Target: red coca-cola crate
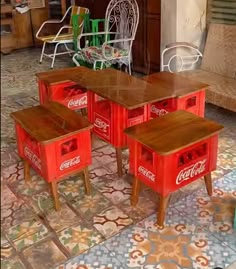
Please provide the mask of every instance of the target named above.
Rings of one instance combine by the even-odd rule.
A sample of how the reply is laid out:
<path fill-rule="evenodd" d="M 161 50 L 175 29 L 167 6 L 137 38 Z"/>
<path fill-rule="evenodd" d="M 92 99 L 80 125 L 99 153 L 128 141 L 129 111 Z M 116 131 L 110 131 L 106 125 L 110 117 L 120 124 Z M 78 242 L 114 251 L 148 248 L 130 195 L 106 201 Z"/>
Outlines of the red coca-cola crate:
<path fill-rule="evenodd" d="M 16 130 L 18 151 L 21 158 L 26 159 L 35 170 L 48 182 L 57 181 L 66 176 L 91 164 L 91 149 L 90 134 L 89 130 L 73 135 L 67 137 L 58 141 L 53 142 L 49 143 L 42 143 L 38 142 L 33 138 L 18 124 L 16 124 Z"/>
<path fill-rule="evenodd" d="M 87 106 L 87 94 L 85 89 L 81 87 L 77 84 L 73 82 L 63 82 L 65 83 L 60 83 L 56 85 L 51 85 L 47 87 L 44 86 L 44 91 L 40 90 L 40 103 L 43 104 L 44 102 L 51 101 L 56 101 L 73 110 L 78 110 L 82 108 L 86 108 Z"/>
<path fill-rule="evenodd" d="M 134 175 L 138 177 L 143 182 L 157 192 L 164 196 L 179 189 L 180 188 L 207 174 L 211 171 L 215 170 L 216 166 L 217 146 L 217 135 L 211 137 L 170 155 L 161 155 L 137 142 L 131 141 L 130 143 L 130 147 L 137 147 L 137 156 L 130 156 L 130 161 L 134 170 Z M 136 152 L 132 148 L 131 153 Z"/>
<path fill-rule="evenodd" d="M 36 74 L 38 81 L 39 93 L 40 103 L 43 104 L 48 101 L 56 101 L 73 110 L 78 110 L 87 107 L 87 96 L 86 89 L 78 84 L 70 80 L 70 78 L 77 77 L 82 80 L 85 78 L 85 73 L 88 73 L 88 69 L 84 67 L 76 67 L 72 68 L 67 68 L 67 69 L 44 72 Z"/>
<path fill-rule="evenodd" d="M 155 118 L 177 110 L 185 110 L 193 113 L 199 116 L 204 116 L 205 110 L 205 90 L 200 90 L 197 92 L 188 94 L 184 96 L 182 96 L 170 98 L 153 103 L 150 107 L 150 114 L 152 118 Z"/>
<path fill-rule="evenodd" d="M 57 192 L 57 182 L 67 176 L 83 170 L 85 175 L 84 179 L 86 192 L 89 193 L 88 165 L 91 165 L 91 145 L 90 130 L 93 126 L 86 119 L 62 105 L 55 102 L 48 102 L 43 105 L 33 107 L 11 113 L 11 115 L 15 121 L 15 125 L 18 151 L 19 155 L 24 161 L 25 181 L 29 180 L 29 166 L 33 167 L 47 182 L 51 183 L 56 209 L 59 209 L 59 200 Z"/>
<path fill-rule="evenodd" d="M 127 146 L 127 138 L 123 131 L 126 128 L 145 121 L 148 120 L 148 106 L 145 106 L 130 110 L 127 109 L 118 104 L 103 98 L 88 90 L 88 100 L 89 104 L 88 111 L 88 118 L 94 125 L 93 132 L 97 134 L 98 136 L 111 144 L 116 147 L 120 147 Z"/>
<path fill-rule="evenodd" d="M 165 208 L 168 201 L 169 194 L 196 180 L 204 175 L 207 188 L 208 194 L 212 195 L 211 176 L 211 171 L 216 169 L 218 141 L 218 135 L 219 131 L 223 126 L 183 110 L 179 110 L 149 121 L 137 125 L 126 129 L 125 132 L 129 137 L 129 143 L 130 153 L 129 162 L 135 176 L 133 185 L 132 204 L 136 204 L 141 181 L 160 194 L 160 210 L 158 220 L 158 225 L 163 225 Z"/>

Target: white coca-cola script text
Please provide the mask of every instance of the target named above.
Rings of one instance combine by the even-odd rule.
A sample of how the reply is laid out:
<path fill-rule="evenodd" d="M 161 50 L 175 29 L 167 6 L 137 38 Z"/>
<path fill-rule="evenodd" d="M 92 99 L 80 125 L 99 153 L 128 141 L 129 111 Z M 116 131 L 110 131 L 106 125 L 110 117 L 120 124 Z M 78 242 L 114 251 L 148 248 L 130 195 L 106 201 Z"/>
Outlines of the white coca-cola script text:
<path fill-rule="evenodd" d="M 70 99 L 67 106 L 68 106 L 68 108 L 76 107 L 79 106 L 79 107 L 87 105 L 87 95 L 86 95 L 82 96 L 82 97 L 78 99 L 73 99 L 75 98 Z"/>
<path fill-rule="evenodd" d="M 142 174 L 146 177 L 152 181 L 155 181 L 155 174 L 153 174 L 153 173 L 142 166 L 139 166 L 138 168 L 138 172 Z"/>
<path fill-rule="evenodd" d="M 27 157 L 34 165 L 36 167 L 40 170 L 41 170 L 41 161 L 37 155 L 32 151 L 31 150 L 31 149 L 26 146 L 24 148 L 24 153 L 25 157 Z"/>
<path fill-rule="evenodd" d="M 96 118 L 94 124 L 94 126 L 100 129 L 105 133 L 107 133 L 107 129 L 109 126 L 109 124 L 108 124 L 101 119 L 100 118 Z"/>
<path fill-rule="evenodd" d="M 80 156 L 77 156 L 68 160 L 65 160 L 62 164 L 61 162 L 60 169 L 62 171 L 65 169 L 67 169 L 71 167 L 80 163 Z"/>
<path fill-rule="evenodd" d="M 181 170 L 177 176 L 176 180 L 176 184 L 178 185 L 185 181 L 194 177 L 204 172 L 206 168 L 206 165 L 207 159 L 202 159 L 204 160 L 201 160 L 192 165 L 185 168 Z"/>

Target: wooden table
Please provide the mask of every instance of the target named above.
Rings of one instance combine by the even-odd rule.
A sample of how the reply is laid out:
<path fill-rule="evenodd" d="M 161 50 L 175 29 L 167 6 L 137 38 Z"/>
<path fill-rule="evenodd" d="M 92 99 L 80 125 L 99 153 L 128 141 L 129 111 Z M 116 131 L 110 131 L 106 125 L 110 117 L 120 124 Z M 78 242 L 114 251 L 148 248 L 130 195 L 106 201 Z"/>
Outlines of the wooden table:
<path fill-rule="evenodd" d="M 26 182 L 30 180 L 29 169 L 31 165 L 47 182 L 51 183 L 52 191 L 54 197 L 56 210 L 59 208 L 59 201 L 57 191 L 57 182 L 69 175 L 77 173 L 81 170 L 84 172 L 85 186 L 87 193 L 89 192 L 88 165 L 91 164 L 91 151 L 90 130 L 92 126 L 87 119 L 79 115 L 75 112 L 56 102 L 50 102 L 43 105 L 40 105 L 11 113 L 11 117 L 15 120 L 18 152 L 20 157 L 24 159 L 24 174 Z"/>
<path fill-rule="evenodd" d="M 70 79 L 87 89 L 88 93 L 88 117 L 91 123 L 95 124 L 93 131 L 95 133 L 101 138 L 113 145 L 116 149 L 118 171 L 118 175 L 122 175 L 122 168 L 121 149 L 127 146 L 127 139 L 123 132 L 127 127 L 150 119 L 151 107 L 152 103 L 157 102 L 171 98 L 176 98 L 185 97 L 193 93 L 204 90 L 207 85 L 199 82 L 195 82 L 184 78 L 176 74 L 165 72 L 158 73 L 154 75 L 148 76 L 142 79 L 127 75 L 129 74 L 110 68 L 99 70 L 100 71 L 86 73 L 86 69 L 83 69 L 85 73 L 83 80 L 75 75 L 70 74 Z M 98 99 L 97 96 L 104 98 L 109 101 L 110 109 L 110 116 L 103 115 L 96 104 Z M 128 119 L 129 115 L 137 113 L 139 108 L 143 110 L 139 116 L 140 117 L 133 117 L 133 121 Z M 85 79 L 86 75 L 90 79 Z M 202 103 L 205 104 L 205 98 Z"/>
<path fill-rule="evenodd" d="M 224 127 L 212 121 L 198 116 L 186 111 L 180 110 L 149 121 L 128 128 L 124 131 L 130 138 L 129 146 L 131 150 L 130 162 L 134 170 L 134 176 L 133 191 L 131 201 L 132 205 L 136 205 L 140 189 L 140 182 L 144 183 L 157 192 L 160 196 L 159 211 L 157 217 L 157 223 L 161 226 L 163 225 L 165 213 L 170 193 L 175 191 L 201 177 L 204 176 L 206 187 L 209 195 L 212 195 L 211 172 L 216 169 L 218 142 L 218 133 Z"/>

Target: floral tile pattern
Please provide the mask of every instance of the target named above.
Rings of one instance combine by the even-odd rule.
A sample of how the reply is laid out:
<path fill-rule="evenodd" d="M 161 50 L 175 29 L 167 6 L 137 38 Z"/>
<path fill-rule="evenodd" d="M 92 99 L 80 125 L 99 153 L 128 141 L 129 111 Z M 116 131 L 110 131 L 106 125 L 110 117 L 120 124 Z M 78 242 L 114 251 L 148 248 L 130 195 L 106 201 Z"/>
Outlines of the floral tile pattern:
<path fill-rule="evenodd" d="M 38 88 L 35 73 L 49 70 L 50 64 L 46 59 L 40 66 L 38 62 L 40 49 L 19 50 L 11 54 L 2 56 L 1 89 L 1 161 L 1 222 L 2 226 L 1 237 L 1 268 L 6 269 L 36 269 L 40 268 L 61 269 L 170 269 L 212 269 L 217 266 L 224 267 L 236 261 L 236 234 L 232 227 L 234 210 L 236 203 L 236 136 L 236 114 L 208 104 L 206 106 L 206 116 L 224 125 L 224 129 L 219 135 L 219 149 L 217 170 L 212 173 L 214 188 L 213 197 L 208 197 L 203 179 L 198 180 L 173 193 L 169 202 L 165 218 L 165 225 L 161 230 L 156 224 L 159 195 L 143 184 L 138 203 L 134 208 L 130 204 L 130 199 L 132 184 L 132 175 L 127 175 L 129 167 L 129 153 L 127 149 L 122 151 L 124 175 L 119 178 L 117 174 L 117 166 L 115 149 L 94 135 L 92 137 L 92 163 L 89 168 L 89 174 L 92 190 L 90 195 L 85 195 L 83 180 L 81 175 L 69 177 L 57 184 L 61 205 L 60 210 L 56 211 L 49 184 L 31 169 L 32 180 L 27 185 L 24 181 L 23 164 L 17 153 L 14 122 L 10 116 L 11 112 L 39 104 Z M 69 57 L 57 57 L 55 66 L 62 68 L 71 65 Z"/>
<path fill-rule="evenodd" d="M 66 229 L 59 233 L 58 234 L 59 239 L 61 243 L 65 246 L 72 256 L 77 255 L 85 251 L 104 240 L 104 238 L 97 231 L 92 228 L 88 228 L 84 226 L 80 225 L 78 225 Z"/>
<path fill-rule="evenodd" d="M 23 251 L 23 254 L 34 269 L 41 269 L 43 264 L 44 269 L 45 268 L 53 268 L 57 265 L 65 261 L 66 261 L 66 257 L 58 248 L 54 243 L 54 242 L 50 240 L 51 241 L 45 241 L 32 246 Z"/>
<path fill-rule="evenodd" d="M 68 262 L 64 265 L 58 267 L 55 269 L 74 269 L 78 268 L 91 269 L 103 269 L 107 268 L 112 269 L 122 269 L 122 265 L 112 253 L 107 250 L 109 249 L 105 248 L 102 244 L 98 245 L 97 245 L 79 256 L 73 258 Z"/>
<path fill-rule="evenodd" d="M 20 224 L 14 226 L 5 231 L 9 239 L 14 245 L 16 249 L 20 251 L 20 250 L 41 240 L 47 235 L 48 231 L 46 227 L 36 219 L 32 219 L 31 221 L 24 222 Z"/>
<path fill-rule="evenodd" d="M 4 269 L 26 269 L 26 268 L 22 262 L 18 257 L 15 257 L 9 260 L 5 260 L 1 261 L 1 268 Z"/>
<path fill-rule="evenodd" d="M 133 221 L 122 211 L 116 207 L 114 206 L 113 206 L 109 208 L 100 213 L 93 218 L 93 224 L 96 229 L 106 238 L 108 238 L 114 235 L 129 225 L 133 223 Z"/>

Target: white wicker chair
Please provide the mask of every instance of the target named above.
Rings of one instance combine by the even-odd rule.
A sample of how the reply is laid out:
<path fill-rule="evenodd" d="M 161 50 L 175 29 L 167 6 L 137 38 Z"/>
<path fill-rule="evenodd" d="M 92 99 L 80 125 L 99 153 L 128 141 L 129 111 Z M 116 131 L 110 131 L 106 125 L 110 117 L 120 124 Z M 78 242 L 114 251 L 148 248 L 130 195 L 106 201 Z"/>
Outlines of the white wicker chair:
<path fill-rule="evenodd" d="M 58 55 L 67 54 L 73 54 L 75 51 L 71 49 L 66 45 L 71 44 L 73 44 L 74 40 L 72 22 L 72 16 L 77 14 L 82 16 L 79 16 L 79 22 L 80 34 L 83 30 L 84 20 L 84 15 L 89 13 L 89 10 L 87 8 L 76 6 L 70 6 L 61 20 L 48 20 L 43 23 L 36 34 L 36 38 L 44 43 L 43 44 L 40 60 L 41 64 L 44 56 L 48 57 L 52 59 L 51 67 L 52 69 L 55 61 L 55 57 Z M 44 35 L 43 33 L 48 24 L 53 24 L 56 28 L 58 24 L 59 28 L 60 27 L 59 31 L 55 34 Z M 45 47 L 47 43 L 55 44 L 54 52 L 50 54 L 46 53 L 45 52 Z M 66 50 L 62 52 L 57 52 L 58 46 L 60 45 L 62 44 L 64 45 Z M 66 20 L 70 15 L 70 20 L 69 24 L 65 24 Z"/>
<path fill-rule="evenodd" d="M 105 27 L 104 32 L 90 33 L 85 33 L 78 36 L 78 51 L 73 57 L 74 63 L 78 66 L 80 65 L 79 61 L 81 60 L 88 63 L 93 65 L 93 69 L 101 69 L 105 66 L 109 66 L 112 64 L 118 63 L 120 65 L 125 64 L 128 68 L 130 75 L 131 73 L 132 49 L 132 45 L 135 38 L 136 33 L 139 20 L 139 9 L 136 0 L 111 0 L 106 10 L 105 21 Z M 86 46 L 82 49 L 80 41 L 84 39 L 84 44 L 87 44 L 85 40 L 94 35 L 104 36 L 104 43 L 100 46 Z"/>

